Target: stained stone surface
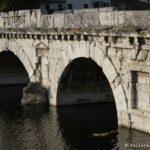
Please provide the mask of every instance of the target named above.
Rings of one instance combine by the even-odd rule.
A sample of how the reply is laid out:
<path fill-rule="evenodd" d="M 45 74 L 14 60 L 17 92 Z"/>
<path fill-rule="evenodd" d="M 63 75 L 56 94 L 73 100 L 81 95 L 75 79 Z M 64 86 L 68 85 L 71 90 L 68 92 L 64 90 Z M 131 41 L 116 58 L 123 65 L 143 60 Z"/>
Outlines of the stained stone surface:
<path fill-rule="evenodd" d="M 21 101 L 21 102 L 23 105 L 36 104 L 46 103 L 48 102 L 47 97 L 47 91 L 44 86 L 43 86 L 39 83 L 34 83 L 30 82 L 23 90 L 23 97 Z"/>
<path fill-rule="evenodd" d="M 0 27 L 11 28 L 9 27 L 20 28 L 25 28 L 29 27 L 33 28 L 37 28 L 41 27 L 46 28 L 74 28 L 81 27 L 79 28 L 90 27 L 135 27 L 145 29 L 145 28 L 149 28 L 150 24 L 150 11 L 113 11 L 110 9 L 91 9 L 84 11 L 75 10 L 72 12 L 67 13 L 65 12 L 48 15 L 47 14 L 43 14 L 42 15 L 41 10 L 36 9 L 38 10 L 31 10 L 33 11 L 27 10 L 13 11 L 6 13 L 1 12 L 0 15 Z"/>

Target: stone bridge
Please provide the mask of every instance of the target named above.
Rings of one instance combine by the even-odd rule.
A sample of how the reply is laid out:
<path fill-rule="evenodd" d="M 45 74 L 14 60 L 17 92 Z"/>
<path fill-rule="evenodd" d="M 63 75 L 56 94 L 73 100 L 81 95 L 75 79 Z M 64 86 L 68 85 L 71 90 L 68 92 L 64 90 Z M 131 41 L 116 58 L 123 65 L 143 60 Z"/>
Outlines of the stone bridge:
<path fill-rule="evenodd" d="M 42 15 L 40 10 L 29 10 L 24 11 L 17 11 L 5 13 L 0 13 L 0 83 L 1 85 L 14 84 L 19 84 L 31 82 L 39 82 L 47 88 L 49 103 L 53 105 L 64 105 L 95 102 L 108 102 L 114 99 L 116 104 L 119 125 L 135 128 L 150 133 L 150 50 L 150 34 L 149 30 L 150 24 L 150 11 L 144 11 L 140 12 L 136 11 L 132 12 L 133 11 L 111 11 L 91 10 L 87 12 L 74 11 L 73 13 L 68 13 L 48 15 Z"/>

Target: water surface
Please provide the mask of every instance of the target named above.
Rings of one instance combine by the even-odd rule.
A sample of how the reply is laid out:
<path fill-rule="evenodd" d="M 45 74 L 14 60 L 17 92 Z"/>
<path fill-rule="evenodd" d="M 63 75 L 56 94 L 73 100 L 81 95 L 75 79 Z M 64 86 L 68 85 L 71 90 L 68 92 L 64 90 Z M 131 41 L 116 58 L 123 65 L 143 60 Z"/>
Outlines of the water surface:
<path fill-rule="evenodd" d="M 45 105 L 31 106 L 27 106 L 21 107 L 18 100 L 15 104 L 15 98 L 10 93 L 15 93 L 16 89 L 14 88 L 9 93 L 9 100 L 3 97 L 4 93 L 9 90 L 4 89 L 3 91 L 1 87 L 2 94 L 0 99 L 3 103 L 0 103 L 0 150 L 115 150 L 120 149 L 118 150 L 130 149 L 125 147 L 125 144 L 134 143 L 141 143 L 150 144 L 150 137 L 148 134 L 133 130 L 132 131 L 126 128 L 120 127 L 117 126 L 117 115 L 115 107 L 115 103 L 105 103 L 84 105 L 80 105 L 61 107 L 56 107 Z M 147 148 L 143 148 L 144 150 Z M 139 149 L 142 150 L 142 148 Z"/>

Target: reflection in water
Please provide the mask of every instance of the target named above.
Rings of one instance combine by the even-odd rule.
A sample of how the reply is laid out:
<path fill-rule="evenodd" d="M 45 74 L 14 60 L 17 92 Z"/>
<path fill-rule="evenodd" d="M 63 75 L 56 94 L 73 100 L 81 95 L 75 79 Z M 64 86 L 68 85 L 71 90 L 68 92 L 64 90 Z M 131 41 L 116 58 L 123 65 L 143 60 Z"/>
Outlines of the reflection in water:
<path fill-rule="evenodd" d="M 35 107 L 31 106 L 27 106 L 15 112 L 16 113 L 7 111 L 0 114 L 0 123 L 1 121 L 0 128 L 0 149 L 3 150 L 31 150 L 48 150 L 50 149 L 55 150 L 58 146 L 58 150 L 64 149 L 62 148 L 63 144 L 61 138 L 58 133 L 58 125 L 56 117 L 56 110 L 53 111 L 48 109 L 47 106 L 37 106 Z"/>
<path fill-rule="evenodd" d="M 0 150 L 100 150 L 108 150 L 115 149 L 119 148 L 121 150 L 125 149 L 124 143 L 131 142 L 140 142 L 149 143 L 149 136 L 146 134 L 140 132 L 134 131 L 131 133 L 128 129 L 124 128 L 119 128 L 118 133 L 114 132 L 111 133 L 107 130 L 113 130 L 117 127 L 111 112 L 110 110 L 111 106 L 103 104 L 103 106 L 93 105 L 92 107 L 88 106 L 73 106 L 61 108 L 51 107 L 46 106 L 42 105 L 36 106 L 27 106 L 14 111 L 9 110 L 1 111 L 0 116 Z M 102 132 L 108 133 L 110 134 L 99 134 Z M 107 115 L 105 114 L 107 109 L 108 109 Z M 96 136 L 92 135 L 96 134 Z"/>
<path fill-rule="evenodd" d="M 58 121 L 60 126 L 61 132 L 65 140 L 71 146 L 77 149 L 84 149 L 88 150 L 95 149 L 104 149 L 109 148 L 107 149 L 112 149 L 116 144 L 117 138 L 116 140 L 117 130 L 117 118 L 115 109 L 115 104 L 113 103 L 102 103 L 104 104 L 100 104 L 94 105 L 96 104 L 86 105 L 80 105 L 76 106 L 62 107 L 57 109 L 58 115 Z M 109 132 L 112 131 L 114 132 Z"/>
<path fill-rule="evenodd" d="M 25 150 L 36 149 L 43 150 L 41 149 L 47 150 L 51 149 L 53 150 L 80 149 L 95 150 L 93 149 L 104 148 L 109 147 L 109 149 L 113 148 L 116 144 L 117 139 L 116 134 L 112 134 L 102 137 L 92 135 L 95 133 L 108 132 L 109 130 L 113 130 L 117 128 L 116 118 L 112 116 L 111 106 L 108 104 L 108 111 L 104 118 L 104 103 L 103 106 L 98 105 L 88 106 L 90 105 L 84 106 L 75 106 L 58 108 L 54 107 L 48 108 L 50 107 L 42 105 L 36 106 L 27 106 L 19 109 L 14 112 L 14 109 L 9 110 L 5 109 L 5 111 L 1 112 L 0 117 L 0 150 Z M 99 117 L 96 116 L 99 114 Z"/>
<path fill-rule="evenodd" d="M 0 85 L 0 108 L 3 109 L 7 107 L 10 107 L 10 110 L 12 105 L 17 106 L 15 105 L 20 105 L 21 100 L 23 92 L 23 88 L 28 84 L 21 84 L 17 85 L 8 85 L 10 86 L 6 85 Z"/>
<path fill-rule="evenodd" d="M 131 131 L 125 128 L 121 128 L 117 129 L 117 118 L 114 103 L 102 103 L 104 104 L 82 105 L 71 106 L 61 107 L 51 107 L 46 105 L 30 106 L 20 107 L 22 106 L 13 107 L 8 104 L 0 108 L 0 150 L 107 150 L 115 149 L 125 150 L 124 143 L 131 143 L 129 142 L 138 143 L 149 143 L 150 136 L 146 134 L 139 132 L 135 131 L 129 132 Z"/>

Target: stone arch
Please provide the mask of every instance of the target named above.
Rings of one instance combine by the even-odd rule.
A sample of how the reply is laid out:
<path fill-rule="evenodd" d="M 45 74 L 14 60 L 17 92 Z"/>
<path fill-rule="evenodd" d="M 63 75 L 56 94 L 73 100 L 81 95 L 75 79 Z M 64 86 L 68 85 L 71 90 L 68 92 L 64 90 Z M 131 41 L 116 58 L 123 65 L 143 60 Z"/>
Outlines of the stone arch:
<path fill-rule="evenodd" d="M 22 47 L 23 46 L 19 45 L 15 40 L 10 41 L 9 40 L 5 41 L 1 44 L 3 44 L 0 50 L 0 52 L 6 51 L 10 51 L 15 55 L 17 56 L 24 66 L 29 76 L 30 80 L 30 81 L 34 81 L 35 80 L 34 73 L 34 69 L 33 65 L 34 66 L 31 60 L 28 56 L 26 52 Z"/>
<path fill-rule="evenodd" d="M 90 51 L 88 56 L 86 52 L 85 56 L 82 52 L 81 56 L 80 53 L 74 55 L 72 54 L 68 56 L 68 55 L 65 50 L 59 50 L 57 51 L 62 51 L 57 59 L 57 64 L 55 67 L 55 77 L 51 79 L 50 78 L 51 98 L 50 103 L 54 105 L 58 105 L 56 103 L 57 87 L 59 83 L 59 79 L 62 73 L 68 64 L 75 59 L 76 59 L 80 57 L 90 58 L 93 60 L 102 68 L 103 72 L 107 78 L 111 87 L 115 100 L 118 118 L 118 121 L 120 125 L 124 125 L 129 126 L 130 124 L 130 122 L 128 114 L 127 100 L 126 95 L 121 82 L 121 78 L 115 67 L 111 61 L 107 55 L 106 57 L 105 51 L 100 47 L 92 49 L 95 52 L 91 53 L 90 54 Z M 60 60 L 64 62 L 64 65 L 62 66 L 62 63 L 59 63 Z M 60 65 L 61 65 L 61 67 L 56 67 Z M 59 71 L 56 69 L 59 68 Z M 66 63 L 67 61 L 68 63 Z"/>

